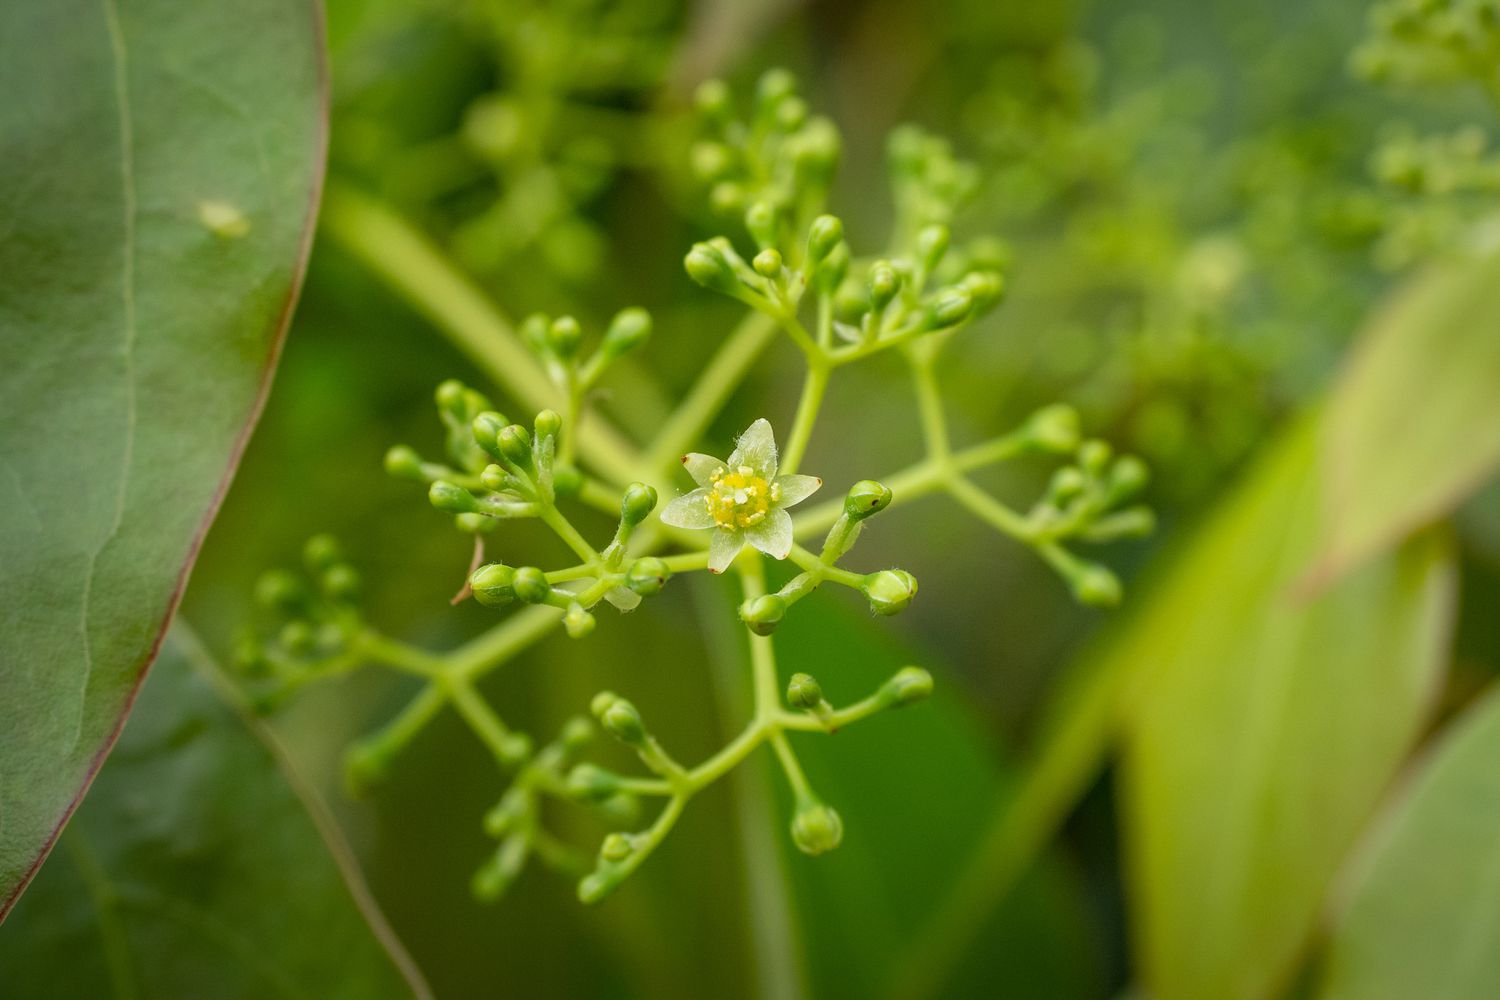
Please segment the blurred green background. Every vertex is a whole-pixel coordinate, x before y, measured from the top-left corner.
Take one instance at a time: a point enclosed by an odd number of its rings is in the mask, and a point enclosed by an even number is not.
[[[930,942],[934,914],[978,874],[970,863],[1061,691],[1090,662],[1172,552],[1193,548],[1196,528],[1285,424],[1327,388],[1374,303],[1420,264],[1461,244],[1492,191],[1403,189],[1388,161],[1406,136],[1495,126],[1482,94],[1459,88],[1379,87],[1349,71],[1369,15],[1364,2],[1087,2],[559,3],[482,0],[332,0],[328,10],[333,89],[331,181],[377,194],[427,231],[510,315],[574,313],[592,330],[626,304],[651,309],[658,332],[603,407],[642,439],[739,317],[739,308],[692,285],[679,262],[692,241],[735,227],[713,215],[686,168],[691,88],[710,75],[746,88],[769,66],[795,70],[810,104],[840,124],[846,147],[832,202],[857,246],[880,246],[891,218],[882,157],[887,130],[909,120],[947,137],[979,167],[980,193],[956,229],[1003,238],[1011,257],[1009,301],[953,345],[942,374],[958,440],[994,436],[1055,399],[1078,405],[1087,431],[1149,460],[1160,527],[1153,540],[1114,546],[1102,555],[1127,581],[1126,608],[1116,616],[1079,607],[1043,562],[934,497],[895,512],[864,535],[861,564],[907,566],[921,579],[921,597],[906,616],[875,621],[843,593],[818,593],[778,633],[782,674],[811,669],[836,701],[853,699],[905,662],[930,667],[939,682],[934,702],[799,746],[815,786],[845,816],[845,844],[827,857],[802,857],[784,836],[790,801],[761,758],[697,800],[663,848],[607,903],[584,909],[567,881],[534,867],[495,905],[471,898],[469,877],[492,847],[479,821],[501,790],[484,750],[451,714],[440,717],[367,800],[343,795],[339,762],[345,743],[384,722],[411,692],[405,679],[370,671],[304,693],[274,719],[298,763],[332,802],[381,905],[439,996],[736,996],[774,993],[760,939],[791,941],[813,996],[882,996]],[[471,602],[449,607],[470,558],[470,541],[379,465],[393,441],[437,451],[431,389],[449,376],[489,389],[464,357],[326,235],[320,239],[270,402],[198,565],[182,614],[225,657],[261,570],[292,563],[308,535],[334,532],[365,576],[368,617],[389,633],[436,650],[487,628],[495,614]],[[484,681],[484,693],[523,729],[548,734],[604,687],[629,695],[680,759],[706,757],[740,727],[743,662],[729,587],[685,579],[637,615],[604,614],[588,642],[552,637]],[[1089,772],[1056,837],[1012,892],[973,913],[928,989],[957,997],[1109,997],[1136,983],[1115,776]],[[879,363],[840,374],[805,465],[835,484],[878,474],[917,455],[918,433],[900,366]],[[1453,532],[1462,582],[1446,708],[1457,709],[1500,667],[1500,494],[1493,487],[1464,508]],[[773,349],[713,429],[721,443],[757,416],[790,414],[801,369],[786,344]],[[1022,460],[984,475],[996,495],[1023,504],[1043,487],[1050,467]],[[489,544],[515,566],[546,559],[550,542],[519,524],[503,526]],[[585,815],[560,810],[556,822],[587,845],[600,833]]]

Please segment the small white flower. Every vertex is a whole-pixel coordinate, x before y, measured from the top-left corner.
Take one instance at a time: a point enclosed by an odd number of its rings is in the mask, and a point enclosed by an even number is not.
[[[740,437],[727,462],[698,453],[687,454],[681,461],[700,488],[672,500],[660,513],[664,523],[686,529],[714,529],[710,543],[709,569],[717,574],[727,568],[746,543],[777,560],[788,557],[793,543],[793,523],[785,508],[803,501],[822,485],[820,478],[802,475],[777,476],[777,451],[771,426],[764,418],[756,420]]]

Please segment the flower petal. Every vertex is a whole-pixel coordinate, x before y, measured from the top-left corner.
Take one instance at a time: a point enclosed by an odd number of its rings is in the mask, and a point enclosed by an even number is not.
[[[713,474],[726,470],[726,463],[719,459],[699,453],[690,453],[682,456],[682,464],[698,486],[706,488],[711,487]]]
[[[622,613],[631,611],[641,603],[642,598],[633,591],[623,586],[619,586],[607,591],[604,596],[607,601]]]
[[[662,510],[660,516],[663,523],[680,528],[693,529],[711,528],[717,525],[706,506],[708,491],[700,488],[678,497],[669,502]]]
[[[733,561],[743,547],[746,536],[738,530],[720,529],[713,532],[710,544],[710,553],[708,567],[713,573],[722,573]]]
[[[780,489],[779,507],[788,507],[799,503],[821,487],[822,482],[821,478],[797,474],[776,477],[775,483]]]
[[[745,539],[758,550],[778,560],[788,558],[793,542],[793,525],[790,515],[784,510],[776,509],[770,511],[766,519],[745,531]]]
[[[733,469],[748,465],[756,474],[768,480],[774,478],[777,467],[777,454],[773,431],[766,418],[759,418],[737,440],[735,449],[729,458],[728,465]]]

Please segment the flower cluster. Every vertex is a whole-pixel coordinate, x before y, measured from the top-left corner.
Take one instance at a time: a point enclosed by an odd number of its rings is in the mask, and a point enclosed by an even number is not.
[[[944,493],[983,524],[1034,549],[1087,604],[1118,602],[1121,587],[1111,572],[1071,548],[1149,531],[1152,515],[1133,502],[1147,481],[1144,464],[1080,433],[1077,413],[1064,405],[1043,408],[1010,433],[963,447],[951,440],[937,374],[944,345],[1000,304],[1005,289],[1004,260],[993,240],[955,241],[948,227],[973,188],[973,173],[939,140],[907,128],[890,142],[897,219],[888,252],[879,258],[856,255],[838,218],[822,211],[839,144],[833,124],[809,115],[789,76],[776,70],[761,79],[749,119],[739,121],[723,84],[707,83],[696,96],[703,137],[691,155],[715,208],[739,214],[756,249],[743,255],[735,240],[721,236],[693,245],[683,262],[691,280],[750,308],[653,441],[640,448],[587,412],[593,389],[613,361],[649,339],[651,319],[638,308],[619,312],[585,358],[583,329],[572,317],[531,317],[509,337],[538,361],[554,401],[525,424],[510,421],[483,394],[452,381],[436,393],[448,461],[430,462],[406,445],[386,454],[389,473],[425,485],[430,504],[475,538],[475,558],[462,595],[509,614],[494,630],[449,653],[433,654],[353,624],[345,631],[349,655],[407,672],[421,681],[415,697],[393,721],[349,749],[350,788],[367,789],[437,713],[449,707],[463,718],[511,781],[483,823],[500,845],[474,878],[475,892],[490,899],[513,880],[529,857],[579,878],[578,897],[592,903],[610,893],[660,846],[691,800],[763,746],[773,752],[792,794],[791,838],[808,855],[832,850],[843,838],[843,819],[811,788],[789,736],[832,733],[880,711],[916,704],[932,692],[933,678],[919,667],[906,666],[864,698],[836,708],[810,674],[779,678],[774,634],[787,614],[826,583],[858,592],[875,616],[893,616],[914,602],[918,579],[903,567],[852,569],[844,565],[871,519],[916,496]],[[662,592],[673,576],[700,571],[722,575],[736,586],[752,675],[753,707],[738,736],[697,765],[678,761],[632,701],[606,690],[542,748],[505,722],[477,688],[481,678],[559,626],[575,640],[593,635],[601,601],[625,613]],[[841,368],[879,354],[897,356],[909,372],[925,453],[908,467],[849,485],[841,498],[809,503],[825,482],[801,471],[830,380]],[[756,419],[739,435],[726,459],[695,451],[723,402],[779,331],[803,357],[804,384],[781,449],[770,419]],[[512,520],[538,520],[572,552],[573,562],[550,569],[483,559],[495,525]],[[976,470],[1025,456],[1063,458],[1043,495],[1025,512],[1008,507],[972,480]],[[590,804],[607,830],[592,866],[547,829],[548,799]],[[620,774],[581,758],[598,730],[633,750],[645,774]],[[573,522],[577,510],[590,508],[618,519],[613,536],[601,545]],[[790,562],[797,572],[776,590],[768,586],[767,562]],[[538,386],[513,380],[502,387],[522,399],[537,399]],[[662,802],[648,826],[635,826],[643,800]]]

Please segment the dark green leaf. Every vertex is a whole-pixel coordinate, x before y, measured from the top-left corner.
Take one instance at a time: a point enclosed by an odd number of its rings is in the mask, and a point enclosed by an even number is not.
[[[189,998],[341,997],[356,1000],[427,994],[426,986],[369,897],[352,859],[323,807],[298,779],[264,724],[250,714],[191,633],[179,624],[173,631],[118,746],[60,841],[57,851],[0,934],[0,976],[8,998],[96,997]]]
[[[5,206],[0,252],[0,502],[0,604],[6,609],[0,633],[0,917],[36,869],[109,748],[180,594],[191,562],[261,405],[300,278],[322,169],[324,120],[319,9],[310,0],[10,0],[0,13],[0,203]]]
[[[1122,773],[1139,968],[1146,989],[1160,1000],[1265,997],[1283,984],[1309,935],[1331,879],[1416,736],[1443,676],[1454,576],[1446,544],[1434,536],[1421,537],[1309,599],[1295,586],[1320,536],[1316,421],[1305,421],[1269,454],[1206,526],[1110,654],[1138,679],[1128,708]]]
[[[1417,996],[1433,1000],[1490,1000],[1500,982],[1500,692],[1493,692],[1452,725],[1433,750],[1417,776],[1363,850],[1355,870],[1351,894],[1333,936],[1320,995],[1325,1000],[1405,1000]]]

